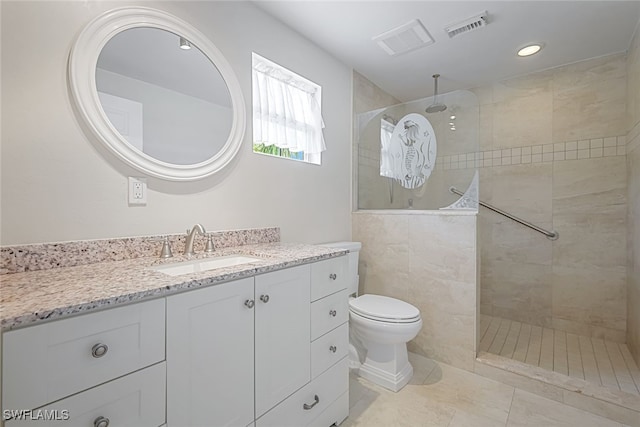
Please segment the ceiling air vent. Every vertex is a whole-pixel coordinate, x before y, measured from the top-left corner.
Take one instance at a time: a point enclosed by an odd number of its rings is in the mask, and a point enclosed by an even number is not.
[[[420,21],[416,19],[401,26],[372,38],[385,52],[392,56],[395,56],[404,53],[426,46],[433,44],[434,40]]]
[[[484,11],[483,13],[456,23],[446,26],[445,30],[451,39],[452,38],[458,35],[478,29],[487,25],[488,23],[487,17],[488,15],[487,11]]]

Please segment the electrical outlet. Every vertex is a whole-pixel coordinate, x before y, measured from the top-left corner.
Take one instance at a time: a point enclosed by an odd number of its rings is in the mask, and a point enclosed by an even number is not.
[[[147,179],[140,177],[128,177],[128,199],[129,205],[135,205],[142,206],[146,205],[147,201]]]

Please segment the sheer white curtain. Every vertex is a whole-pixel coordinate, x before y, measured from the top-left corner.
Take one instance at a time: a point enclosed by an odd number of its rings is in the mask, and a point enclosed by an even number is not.
[[[285,148],[292,152],[303,152],[307,154],[319,154],[326,149],[322,131],[324,125],[321,115],[320,99],[321,93],[320,87],[273,63],[253,53],[253,138],[254,144],[275,145],[280,148]]]

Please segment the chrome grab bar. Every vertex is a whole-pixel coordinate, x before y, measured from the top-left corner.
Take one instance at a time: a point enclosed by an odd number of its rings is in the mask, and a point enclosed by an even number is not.
[[[508,213],[502,210],[479,200],[478,201],[479,204],[484,207],[508,218],[525,226],[541,233],[545,235],[548,239],[552,240],[556,240],[559,238],[559,234],[556,230],[550,231],[546,230],[531,223]],[[450,192],[458,195],[463,197],[464,193],[452,186],[449,189]]]

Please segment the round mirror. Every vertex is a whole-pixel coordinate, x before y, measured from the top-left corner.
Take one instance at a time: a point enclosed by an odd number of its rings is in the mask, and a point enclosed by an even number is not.
[[[69,64],[69,78],[71,91],[81,117],[85,120],[89,128],[107,148],[131,166],[149,175],[168,180],[183,181],[200,179],[215,173],[229,163],[240,147],[245,127],[245,110],[240,86],[225,58],[207,38],[187,23],[163,12],[146,8],[121,8],[105,13],[89,23],[79,36],[71,52]]]

